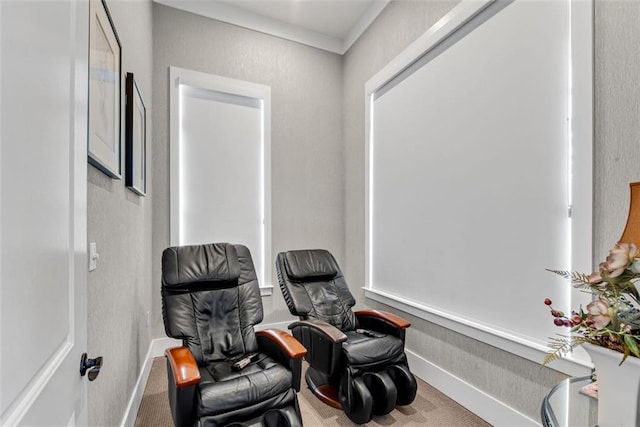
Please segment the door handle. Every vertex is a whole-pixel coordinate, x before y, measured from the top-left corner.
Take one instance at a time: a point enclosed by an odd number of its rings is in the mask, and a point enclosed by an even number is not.
[[[83,353],[81,357],[80,368],[80,375],[83,376],[87,375],[89,381],[94,381],[98,376],[103,363],[103,359],[101,356],[93,359],[88,358],[87,353]]]

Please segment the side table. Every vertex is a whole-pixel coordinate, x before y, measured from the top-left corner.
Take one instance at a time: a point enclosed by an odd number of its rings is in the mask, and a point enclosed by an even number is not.
[[[585,376],[583,377],[575,377],[566,379],[552,388],[543,400],[541,408],[542,425],[546,427],[592,427],[597,425],[597,400],[579,392],[580,389],[592,382],[591,376]]]

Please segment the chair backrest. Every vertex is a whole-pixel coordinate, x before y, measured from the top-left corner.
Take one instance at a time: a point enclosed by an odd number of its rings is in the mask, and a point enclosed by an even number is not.
[[[327,250],[295,250],[278,254],[276,261],[276,266],[280,287],[290,312],[304,320],[311,319],[318,319],[331,324],[342,331],[350,331],[356,329],[356,320],[352,308],[355,304],[355,300],[334,257]]]
[[[162,256],[162,304],[165,329],[168,336],[183,340],[184,345],[192,352],[197,362],[201,365],[256,351],[258,347],[253,326],[263,320],[263,308],[256,273],[249,250],[245,246],[223,243],[191,246],[171,247],[164,250]]]

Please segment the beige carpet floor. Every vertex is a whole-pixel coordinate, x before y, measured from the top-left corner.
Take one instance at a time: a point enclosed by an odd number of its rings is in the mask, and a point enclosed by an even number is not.
[[[375,417],[364,426],[416,426],[461,427],[485,427],[490,425],[428,384],[418,379],[418,392],[414,401],[410,406],[396,408],[390,413],[384,416]],[[136,427],[171,427],[172,423],[167,394],[167,380],[166,363],[164,357],[159,357],[154,360],[135,424]],[[302,379],[303,385],[298,397],[305,427],[314,427],[355,426],[344,413],[326,405],[313,396]]]

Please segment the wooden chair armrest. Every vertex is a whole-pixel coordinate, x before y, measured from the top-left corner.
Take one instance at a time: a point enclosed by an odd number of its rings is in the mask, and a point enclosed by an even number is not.
[[[197,364],[191,352],[186,347],[185,346],[169,348],[164,352],[170,364],[174,377],[176,387],[181,388],[190,386],[199,383],[201,378]]]
[[[312,319],[314,320],[303,320],[297,321],[293,323],[288,326],[289,329],[293,329],[298,326],[307,326],[312,328],[321,332],[325,335],[334,343],[341,343],[347,340],[347,336],[341,331],[339,329],[328,323],[320,320]]]
[[[290,359],[296,359],[301,358],[306,355],[307,349],[297,340],[293,336],[287,332],[279,329],[268,329],[266,330],[255,331],[257,336],[266,338],[276,343],[285,353]]]
[[[388,322],[396,327],[400,329],[405,329],[411,326],[411,323],[405,319],[392,313],[378,310],[360,310],[355,312],[356,317],[374,317]]]

